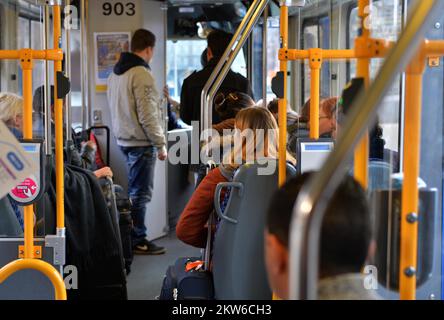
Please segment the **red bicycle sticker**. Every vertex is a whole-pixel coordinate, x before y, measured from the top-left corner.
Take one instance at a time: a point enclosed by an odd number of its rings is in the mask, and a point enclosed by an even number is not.
[[[29,199],[33,197],[37,193],[38,189],[37,183],[32,179],[31,178],[27,178],[26,180],[17,186],[11,191],[13,195],[17,198],[22,199]]]

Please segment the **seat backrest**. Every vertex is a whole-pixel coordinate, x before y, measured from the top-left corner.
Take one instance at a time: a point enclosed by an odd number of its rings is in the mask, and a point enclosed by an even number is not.
[[[393,169],[390,164],[382,161],[376,160],[378,161],[371,160],[369,163],[369,191],[377,190],[386,189],[390,188],[390,184],[391,176],[393,172]]]
[[[267,165],[248,164],[241,167],[235,176],[233,181],[242,184],[242,192],[233,188],[224,214],[238,222],[236,223],[222,219],[218,227],[214,241],[213,260],[213,274],[216,299],[257,300],[267,300],[273,298],[268,283],[264,259],[264,233],[266,214],[272,195],[278,188],[278,168],[276,160],[268,160],[276,166],[275,172],[270,175],[259,175],[257,171]],[[296,171],[291,165],[287,165],[287,174],[289,178],[296,175]]]
[[[21,228],[20,224],[14,211],[7,197],[0,199],[0,237],[18,237],[22,236],[23,232]]]

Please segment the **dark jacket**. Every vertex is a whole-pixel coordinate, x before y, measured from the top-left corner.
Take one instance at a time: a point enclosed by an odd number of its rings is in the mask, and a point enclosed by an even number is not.
[[[126,282],[124,274],[123,257],[118,226],[115,214],[109,210],[99,182],[93,174],[75,166],[65,166],[65,175],[64,179],[65,191],[66,252],[66,265],[72,265],[77,267],[78,275],[78,290],[68,290],[69,299],[75,300],[106,299],[124,299],[126,295]],[[56,173],[53,165],[51,176],[51,183],[48,190],[48,196],[51,206],[48,211],[55,215],[56,209]]]
[[[201,121],[201,93],[206,83],[210,77],[218,62],[218,59],[213,58],[203,70],[194,73],[184,80],[182,88],[181,99],[181,117],[184,122],[190,125],[192,121]],[[219,91],[224,93],[239,92],[247,94],[253,97],[251,86],[248,80],[241,75],[230,70]],[[218,124],[221,120],[217,113],[213,107],[213,124]]]

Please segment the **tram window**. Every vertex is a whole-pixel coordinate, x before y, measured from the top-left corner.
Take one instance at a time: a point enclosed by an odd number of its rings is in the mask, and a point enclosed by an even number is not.
[[[372,15],[371,26],[371,37],[396,41],[401,31],[402,25],[402,0],[379,0],[373,2],[371,8]],[[379,120],[384,132],[384,138],[386,141],[386,148],[399,152],[399,128],[401,82],[399,77],[386,96],[381,107],[379,114]],[[349,48],[353,47],[354,40],[358,35],[359,24],[358,11],[357,7],[353,7],[349,12],[347,43]],[[385,61],[382,59],[372,59],[370,67],[370,78],[374,79]],[[349,80],[356,75],[356,61],[348,62],[348,69],[347,76]]]
[[[31,46],[31,42],[30,38],[31,36],[30,24],[30,20],[22,17],[19,17],[18,24],[18,48],[28,48]]]
[[[177,100],[179,100],[184,79],[188,77],[192,72],[202,69],[201,60],[201,55],[207,46],[207,40],[167,40],[167,82],[170,92],[171,97]],[[232,66],[232,70],[246,76],[247,74],[245,57],[242,51],[238,55]]]
[[[307,19],[303,24],[303,31],[302,44],[301,42],[302,49],[319,48],[330,48],[330,20],[329,15],[314,19]],[[311,86],[311,74],[308,61],[305,61],[303,67],[303,74],[302,85],[303,87],[301,101],[302,106],[310,96]],[[324,61],[321,72],[321,84],[320,88],[321,92],[321,96],[330,96],[330,63]]]
[[[267,75],[266,73],[267,84],[266,93],[267,101],[271,101],[276,98],[276,96],[271,89],[272,80],[276,75],[280,68],[278,55],[280,46],[280,21],[279,17],[269,17],[267,21],[267,46],[266,44],[267,52]],[[253,31],[253,61],[252,65],[254,77],[251,79],[253,86],[253,91],[257,100],[263,99],[263,90],[262,86],[263,74],[263,25],[259,24]]]
[[[17,48],[20,49],[27,48],[31,48],[37,50],[43,49],[42,44],[41,36],[43,31],[43,25],[40,21],[32,19],[25,17],[19,16],[18,21]],[[33,91],[42,84],[44,80],[42,75],[44,74],[44,61],[34,60],[33,79]],[[19,94],[22,94],[22,71],[19,67],[18,73],[19,87],[18,85]]]
[[[267,68],[268,72],[267,77],[267,101],[270,101],[275,98],[275,94],[272,91],[272,80],[276,75],[280,67],[280,62],[278,56],[280,45],[280,21],[279,17],[270,17],[268,20],[268,34],[267,38],[268,42],[267,47],[268,52],[267,53]]]

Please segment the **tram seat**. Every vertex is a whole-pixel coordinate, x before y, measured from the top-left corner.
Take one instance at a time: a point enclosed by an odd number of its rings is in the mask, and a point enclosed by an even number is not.
[[[272,298],[272,294],[268,284],[264,260],[264,233],[266,212],[273,193],[278,187],[278,164],[276,160],[268,160],[274,162],[276,169],[272,175],[259,175],[257,171],[265,165],[253,164],[248,164],[241,167],[236,174],[233,180],[235,187],[233,187],[229,200],[219,225],[214,242],[213,261],[213,274],[216,299],[255,300],[268,300]],[[287,165],[287,178],[296,176],[296,169],[290,165]],[[217,194],[219,189],[233,184],[227,183],[218,184],[215,196],[219,199]]]
[[[384,189],[389,189],[390,185],[391,176],[394,171],[389,163],[378,160],[370,160],[369,165],[369,191]]]
[[[23,231],[13,209],[7,197],[0,199],[0,237],[18,237],[23,235]]]

